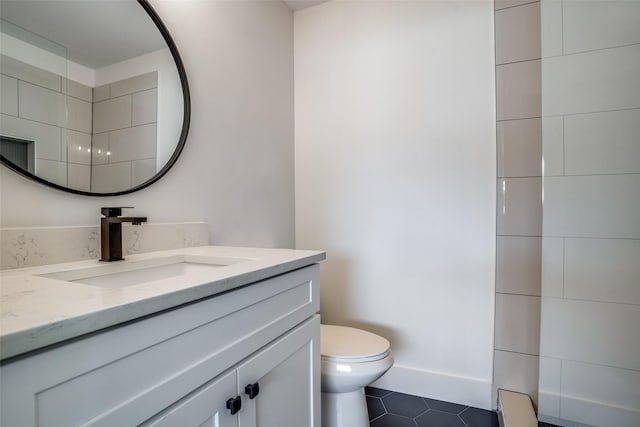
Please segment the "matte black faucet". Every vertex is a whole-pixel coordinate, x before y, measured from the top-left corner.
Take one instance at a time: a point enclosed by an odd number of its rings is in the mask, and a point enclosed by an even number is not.
[[[105,261],[109,262],[114,261],[125,260],[122,256],[122,222],[130,222],[135,225],[139,225],[143,222],[147,221],[147,217],[121,217],[122,209],[128,209],[133,207],[104,207],[100,209],[103,216],[101,219],[101,256],[100,261]]]

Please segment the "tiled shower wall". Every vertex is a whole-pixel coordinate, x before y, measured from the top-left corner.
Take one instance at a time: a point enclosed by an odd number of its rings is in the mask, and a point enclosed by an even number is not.
[[[155,175],[157,152],[157,124],[158,72],[152,72],[102,86],[93,89],[94,102],[93,113],[92,190],[96,192],[112,192],[121,191],[142,183]]]
[[[0,125],[2,135],[34,141],[35,171],[36,175],[56,184],[82,191],[109,192],[121,191],[144,182],[155,175],[157,152],[157,100],[158,72],[152,72],[95,88],[87,86],[3,55],[0,59],[0,71],[2,98]]]
[[[57,184],[80,190],[88,190],[90,182],[90,162],[92,99],[92,92],[91,88],[58,75],[32,66],[2,54],[0,62],[2,100],[0,126],[3,135],[34,141],[35,174]]]
[[[539,411],[541,419],[563,425],[574,423],[612,427],[640,426],[640,235],[640,1],[578,1],[542,0],[542,77],[544,177],[544,212],[543,221],[541,341]]]
[[[497,245],[496,270],[496,303],[494,359],[494,405],[498,388],[526,393],[537,403],[538,385],[542,228],[542,147],[540,1],[495,0],[497,122]]]

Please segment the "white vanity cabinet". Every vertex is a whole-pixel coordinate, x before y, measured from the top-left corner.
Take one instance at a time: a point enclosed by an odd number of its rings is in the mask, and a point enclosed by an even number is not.
[[[320,427],[319,316],[319,267],[315,264],[291,272],[185,305],[6,361],[0,367],[0,423],[1,427],[139,426],[193,426],[274,427],[279,426]],[[228,410],[234,400],[240,404],[238,412]]]
[[[239,367],[216,378],[141,425],[148,427],[171,427],[176,426],[187,427],[210,426],[216,427],[293,426],[318,425],[315,400],[318,394],[314,392],[314,349],[318,344],[319,317],[315,316],[244,362]],[[227,405],[228,400],[233,406],[233,401],[241,403],[234,415]],[[259,390],[254,396],[249,390]]]

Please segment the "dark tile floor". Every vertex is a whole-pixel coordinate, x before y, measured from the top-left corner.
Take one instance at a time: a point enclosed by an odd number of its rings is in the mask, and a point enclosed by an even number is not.
[[[371,427],[499,427],[497,416],[495,412],[437,400],[399,393],[366,386],[365,390]],[[540,426],[555,427],[550,425],[541,423]]]

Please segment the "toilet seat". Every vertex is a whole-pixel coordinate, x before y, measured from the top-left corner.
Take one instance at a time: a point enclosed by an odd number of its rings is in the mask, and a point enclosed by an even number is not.
[[[369,419],[364,391],[364,387],[376,381],[393,366],[394,360],[390,347],[389,341],[370,332],[348,327],[321,324],[320,339],[320,353],[322,427],[369,427]]]
[[[390,354],[390,344],[388,340],[372,333],[354,328],[332,325],[321,325],[321,359],[335,361],[343,361],[350,364],[371,362],[383,359]]]

